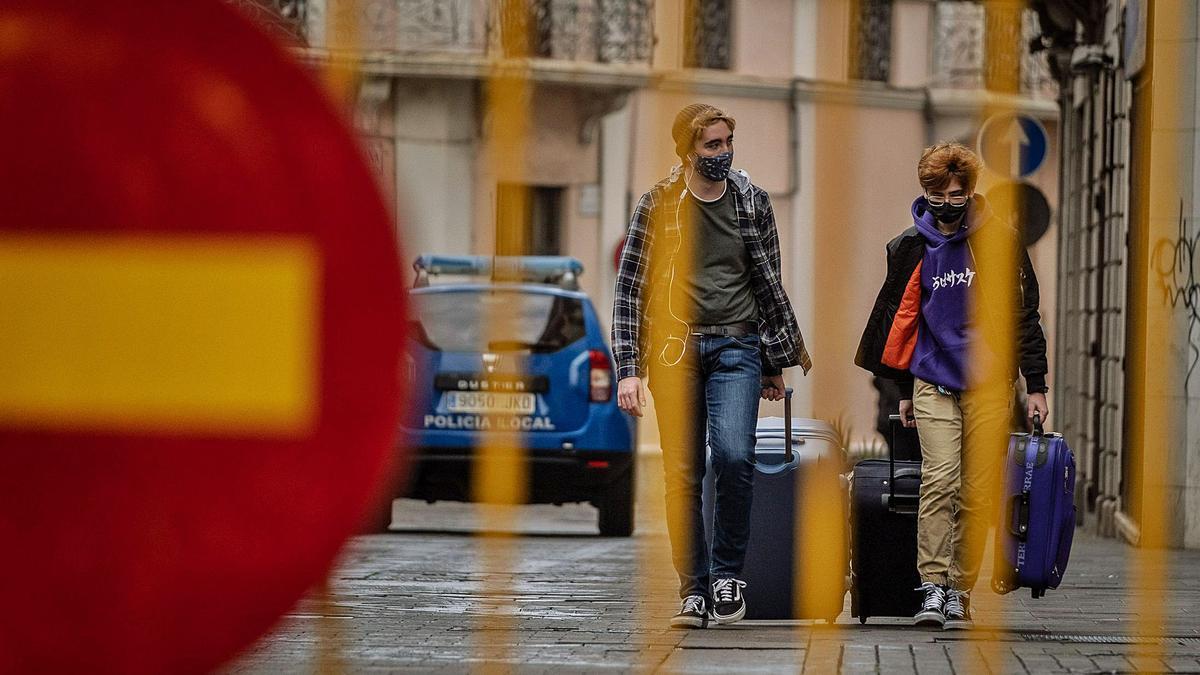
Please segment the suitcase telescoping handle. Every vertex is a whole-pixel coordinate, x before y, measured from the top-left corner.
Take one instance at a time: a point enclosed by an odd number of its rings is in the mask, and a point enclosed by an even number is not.
[[[1009,501],[1007,517],[1009,531],[1018,541],[1025,542],[1028,536],[1030,525],[1030,513],[1031,493],[1029,489],[1025,488],[1018,494],[1013,495]],[[1041,419],[1040,412],[1035,412],[1033,420],[1033,432],[1028,439],[1028,445],[1037,448],[1033,466],[1039,466],[1045,463],[1047,454],[1047,443],[1044,437],[1044,429]],[[1027,473],[1031,472],[1031,467],[1026,466],[1029,447],[1019,453],[1020,459],[1019,463]]]
[[[897,442],[896,435],[896,427],[901,424],[901,418],[899,414],[892,414],[888,416],[891,423],[892,441],[888,448],[889,470],[889,492],[884,496],[885,504],[889,509],[895,512],[911,513],[916,511],[916,504],[911,503],[911,499],[904,499],[904,504],[899,503],[894,489],[898,478],[911,478],[920,479],[921,473],[919,469],[913,468],[904,468],[896,472],[894,455]]]
[[[793,387],[785,387],[784,409],[785,425],[785,464],[790,465],[794,460],[793,443],[792,414],[791,406],[792,402]]]

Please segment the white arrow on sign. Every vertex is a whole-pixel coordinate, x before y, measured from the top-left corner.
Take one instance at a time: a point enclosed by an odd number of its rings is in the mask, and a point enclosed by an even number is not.
[[[1021,154],[1024,146],[1030,145],[1031,141],[1020,122],[1019,118],[1014,116],[1011,121],[1002,138],[1003,141],[1009,144],[1010,152],[1010,173],[1015,176],[1021,176]]]

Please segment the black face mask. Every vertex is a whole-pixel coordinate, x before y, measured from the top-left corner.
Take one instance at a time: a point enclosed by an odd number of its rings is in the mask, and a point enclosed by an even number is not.
[[[928,204],[929,210],[934,214],[938,221],[947,224],[951,224],[957,222],[966,212],[969,204],[969,200],[961,205],[952,205],[948,202],[938,205]]]
[[[696,170],[703,176],[709,180],[715,182],[719,182],[726,179],[731,168],[733,155],[732,150],[715,156],[696,156],[694,163]]]

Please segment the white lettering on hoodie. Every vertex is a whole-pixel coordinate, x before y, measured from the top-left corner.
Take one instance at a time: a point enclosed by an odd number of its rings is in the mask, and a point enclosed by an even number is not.
[[[976,272],[969,267],[965,267],[963,272],[959,272],[952,270],[931,278],[932,284],[932,290],[936,291],[941,288],[947,288],[965,284],[968,288],[972,285]]]

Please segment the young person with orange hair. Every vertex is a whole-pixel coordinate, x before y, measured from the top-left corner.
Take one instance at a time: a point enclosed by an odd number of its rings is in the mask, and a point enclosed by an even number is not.
[[[1028,386],[1027,416],[1048,418],[1046,341],[1040,324],[1038,286],[1033,267],[1016,229],[996,215],[982,196],[974,193],[981,163],[973,151],[952,141],[927,148],[918,163],[918,179],[924,192],[911,203],[913,225],[886,245],[887,273],[859,347],[855,363],[877,375],[894,379],[901,387],[900,415],[904,426],[916,426],[922,447],[922,478],[917,526],[917,567],[924,599],[914,623],[949,628],[973,627],[969,595],[977,579],[990,518],[992,488],[1003,458],[1003,443],[997,447],[995,429],[1007,429],[1017,371],[994,374],[995,381],[978,381],[1000,355],[988,323],[1007,320],[1015,330],[1015,360]],[[979,245],[996,235],[1013,237],[1014,262],[1009,279],[982,278],[975,258]],[[1012,317],[997,317],[994,308],[1008,304],[1016,311]],[[1012,292],[1009,302],[995,294]]]

